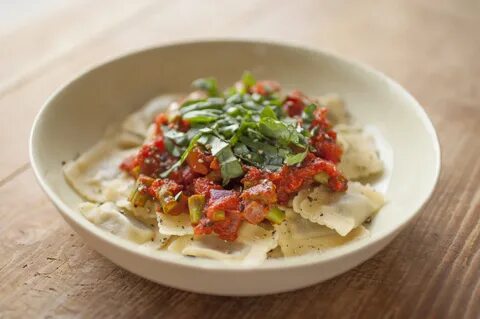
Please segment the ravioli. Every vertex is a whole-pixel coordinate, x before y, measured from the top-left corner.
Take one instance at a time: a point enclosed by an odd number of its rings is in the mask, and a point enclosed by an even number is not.
[[[118,147],[115,139],[106,138],[97,143],[91,148],[76,159],[65,164],[64,169],[64,174],[67,180],[77,192],[90,201],[100,202],[104,202],[109,200],[113,201],[118,199],[128,193],[128,190],[134,182],[127,178],[125,174],[118,169],[120,163],[127,157],[136,153],[138,148],[129,149],[125,150]],[[114,188],[118,185],[118,189]]]
[[[120,237],[134,242],[140,244],[150,241],[154,238],[155,235],[153,230],[137,220],[125,214],[122,214],[117,206],[110,202],[99,205],[94,203],[86,202],[79,205],[79,210],[89,221],[108,232]]]
[[[282,252],[285,257],[310,254],[311,253],[320,253],[332,248],[340,246],[352,241],[368,236],[369,232],[362,226],[355,228],[346,236],[342,236],[327,227],[316,224],[304,219],[299,215],[295,213],[291,210],[287,210],[286,215],[286,221],[279,225],[275,226],[278,233],[278,243]]]
[[[358,182],[349,182],[347,192],[343,193],[336,193],[326,190],[323,186],[302,190],[293,198],[293,210],[304,218],[312,222],[320,225],[324,225],[334,230],[342,236],[346,236],[355,228],[361,225],[366,219],[374,214],[383,206],[384,202],[383,196],[368,185],[364,185]]]
[[[191,224],[190,218],[188,214],[183,213],[176,216],[161,213],[157,213],[157,219],[159,232],[164,235],[174,235],[178,236],[189,235],[193,235],[193,228]]]
[[[139,206],[135,207],[133,205],[128,199],[120,199],[114,203],[120,208],[127,211],[136,218],[146,223],[155,225],[157,222],[157,217],[155,204],[151,201],[149,201],[142,207]]]
[[[240,227],[238,239],[234,242],[224,241],[213,235],[197,236],[183,236],[175,240],[169,245],[168,250],[180,253],[184,255],[199,257],[204,257],[224,261],[228,263],[240,263],[246,265],[253,265],[262,263],[267,257],[267,253],[277,246],[277,237],[276,233],[273,229],[267,230],[259,226],[246,223]]]
[[[334,129],[337,133],[337,138],[343,150],[343,155],[338,167],[347,179],[356,180],[380,173],[383,171],[383,164],[377,152],[373,137],[367,134],[360,128],[354,126],[342,125],[337,125]]]

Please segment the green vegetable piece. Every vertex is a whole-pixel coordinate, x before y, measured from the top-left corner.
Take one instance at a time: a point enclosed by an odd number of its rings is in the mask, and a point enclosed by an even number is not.
[[[159,201],[162,208],[163,212],[167,214],[172,210],[173,210],[177,203],[174,196],[169,192],[164,191],[161,187],[157,192],[156,196]]]
[[[244,85],[244,86],[248,88],[256,84],[256,80],[253,75],[249,71],[245,71],[242,76],[242,82]]]
[[[259,131],[265,136],[270,138],[277,139],[284,144],[289,143],[291,139],[291,133],[287,125],[280,121],[269,117],[262,117],[259,123]]]
[[[136,184],[135,186],[131,193],[130,192],[129,200],[135,208],[136,207],[144,207],[149,198],[149,196],[145,193],[139,190],[139,188]]]
[[[314,119],[314,115],[313,113],[317,108],[317,107],[314,103],[307,105],[304,109],[302,115],[303,122],[306,124],[310,124],[313,120]]]
[[[223,185],[226,185],[232,179],[243,175],[243,170],[240,161],[237,159],[228,143],[224,141],[211,133],[206,140],[203,138],[197,142],[202,144],[211,151],[212,155],[217,157],[220,164],[220,169],[223,181]]]
[[[204,208],[205,204],[205,196],[200,194],[196,194],[191,196],[188,198],[188,204],[190,219],[191,223],[194,225],[198,224],[202,216],[202,212]]]
[[[195,110],[216,109],[220,109],[224,106],[225,102],[226,101],[222,98],[218,97],[212,97],[205,100],[195,101],[194,103],[184,104],[182,106],[180,110],[181,114],[184,114]]]
[[[214,211],[213,218],[212,216],[213,221],[220,221],[225,220],[225,212],[223,211],[216,211],[215,213]]]
[[[217,96],[219,95],[217,82],[216,79],[211,77],[212,78],[201,78],[196,80],[191,84],[196,88],[204,91],[210,96]]]
[[[277,115],[276,114],[272,109],[271,107],[267,106],[266,105],[260,114],[261,118],[271,118],[276,120],[277,119]]]
[[[137,180],[133,189],[130,194],[128,199],[134,206],[135,207],[144,207],[146,203],[150,198],[150,197],[146,192],[148,186],[149,186],[153,183],[154,179],[150,177],[144,175],[140,175]]]
[[[219,110],[195,110],[187,113],[183,115],[183,119],[186,120],[191,123],[209,123],[218,119],[219,117],[223,112]]]
[[[308,148],[303,152],[295,154],[287,155],[285,159],[285,164],[289,166],[297,164],[303,162],[308,152]]]
[[[314,176],[314,180],[318,183],[323,184],[327,184],[329,179],[329,175],[328,174],[324,172],[320,172]]]
[[[281,224],[285,219],[285,212],[282,210],[276,207],[271,207],[265,218],[267,219],[271,222],[277,224]]]

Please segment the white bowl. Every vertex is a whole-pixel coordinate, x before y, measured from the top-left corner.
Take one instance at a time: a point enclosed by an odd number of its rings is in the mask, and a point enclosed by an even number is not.
[[[33,168],[40,184],[65,219],[84,239],[90,246],[118,265],[136,274],[162,284],[190,291],[222,295],[256,295],[282,292],[309,286],[345,272],[368,259],[388,244],[419,211],[434,189],[440,169],[440,152],[435,130],[421,106],[404,88],[384,75],[367,67],[321,51],[272,43],[241,41],[209,41],[171,45],[150,49],[125,56],[97,67],[79,76],[55,93],[42,108],[36,119],[31,132],[30,155]],[[250,70],[259,78],[278,80],[285,89],[299,88],[311,96],[334,92],[340,94],[346,101],[348,107],[358,121],[373,127],[381,155],[387,166],[386,174],[375,186],[385,193],[388,201],[370,225],[371,236],[321,254],[288,258],[280,260],[268,260],[260,266],[250,267],[226,265],[218,261],[180,256],[163,251],[152,255],[138,249],[136,244],[120,239],[96,227],[74,209],[81,199],[65,181],[62,172],[62,161],[71,159],[91,146],[100,138],[110,121],[118,121],[156,95],[172,92],[187,92],[193,79],[206,76],[216,76],[222,85],[233,83],[244,70]]]

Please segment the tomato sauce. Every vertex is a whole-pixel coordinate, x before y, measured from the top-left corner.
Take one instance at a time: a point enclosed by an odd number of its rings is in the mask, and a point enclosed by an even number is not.
[[[173,127],[182,132],[188,131],[190,124],[180,118],[170,120],[163,112],[155,118],[156,136],[153,141],[142,146],[135,156],[127,158],[121,163],[120,168],[135,178],[142,176],[154,181],[146,188],[146,194],[152,198],[157,200],[165,207],[169,207],[168,213],[174,215],[188,212],[188,198],[192,195],[202,195],[205,199],[205,205],[202,210],[202,216],[194,227],[194,234],[203,235],[214,233],[223,240],[232,241],[238,237],[238,231],[242,222],[257,224],[264,221],[270,209],[280,204],[285,205],[302,189],[315,183],[315,175],[322,174],[327,177],[325,186],[336,192],[344,192],[347,188],[347,182],[335,165],[341,161],[342,150],[336,141],[336,135],[326,117],[327,111],[323,107],[314,110],[309,129],[314,132],[309,141],[312,149],[300,164],[291,166],[284,165],[277,171],[262,170],[253,166],[243,165],[244,176],[230,181],[228,185],[222,185],[221,167],[219,161],[206,150],[199,147],[194,147],[179,168],[170,173],[168,178],[160,178],[160,174],[170,168],[178,159],[169,154],[166,149],[162,127]],[[309,100],[299,91],[294,91],[286,97],[282,104],[285,112],[291,117],[298,118],[299,126],[304,123],[300,117]],[[267,95],[280,89],[278,83],[271,81],[262,81],[257,83],[249,89],[251,93]]]

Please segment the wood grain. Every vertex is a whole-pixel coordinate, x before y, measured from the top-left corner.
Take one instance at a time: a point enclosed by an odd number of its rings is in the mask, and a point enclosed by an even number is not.
[[[0,37],[0,144],[4,151],[0,157],[0,318],[98,317],[251,318],[263,317],[372,318],[480,318],[480,159],[480,40],[480,3],[474,0],[412,1],[256,1],[219,2],[215,1],[134,1],[126,7],[115,1],[98,2],[77,0],[14,32]],[[55,89],[88,67],[112,57],[143,47],[185,39],[223,36],[264,38],[292,42],[330,50],[368,63],[394,77],[416,96],[430,115],[439,135],[442,151],[442,171],[437,189],[419,217],[377,256],[345,274],[321,284],[295,292],[264,297],[246,298],[215,297],[188,293],[154,284],[120,269],[88,247],[63,221],[36,183],[28,163],[27,146],[28,133],[33,119],[40,106]]]

